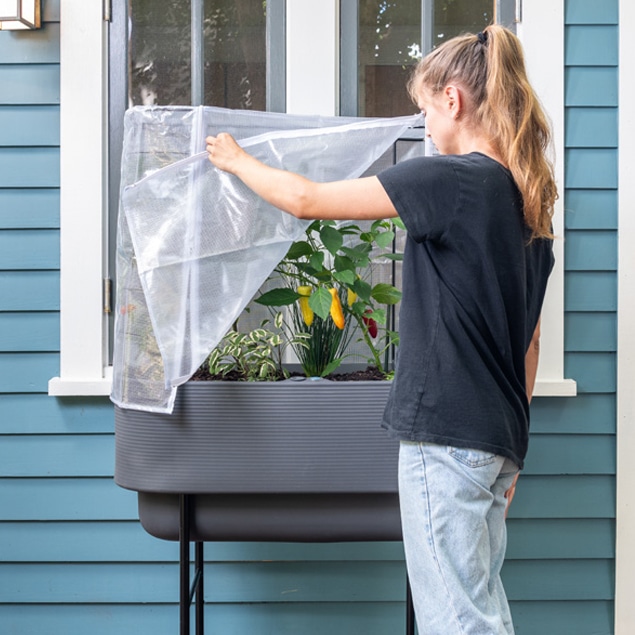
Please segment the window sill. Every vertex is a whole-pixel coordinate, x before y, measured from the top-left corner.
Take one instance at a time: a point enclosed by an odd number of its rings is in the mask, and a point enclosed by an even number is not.
[[[102,378],[82,379],[63,379],[59,377],[55,377],[49,380],[48,389],[48,394],[51,396],[63,397],[70,396],[109,396],[111,392],[112,382],[112,367],[108,367],[104,369],[104,375]]]
[[[48,386],[48,395],[53,396],[109,396],[111,392],[112,380],[112,367],[106,367],[103,378],[80,380],[82,379],[63,379],[59,377],[55,377],[50,380]],[[577,395],[577,385],[575,381],[570,379],[560,380],[538,380],[535,385],[533,397],[573,397]]]

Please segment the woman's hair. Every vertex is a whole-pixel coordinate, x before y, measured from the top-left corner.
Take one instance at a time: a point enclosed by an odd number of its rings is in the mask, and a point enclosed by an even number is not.
[[[428,90],[433,95],[439,93],[449,84],[457,84],[467,96],[466,113],[472,124],[484,128],[493,146],[508,166],[523,198],[525,220],[534,237],[552,237],[551,221],[554,203],[558,195],[554,177],[553,166],[547,155],[551,148],[551,131],[549,122],[527,78],[522,48],[519,40],[512,32],[502,26],[490,25],[479,35],[468,34],[452,38],[434,50],[420,61],[415,68],[408,87],[410,94],[415,101],[421,88]]]

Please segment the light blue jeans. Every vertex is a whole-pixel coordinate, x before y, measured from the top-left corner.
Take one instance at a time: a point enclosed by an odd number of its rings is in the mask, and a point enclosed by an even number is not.
[[[399,468],[399,488],[404,546],[419,635],[513,635],[514,631],[508,604],[500,576],[506,548],[505,495],[519,469],[510,459],[478,450],[457,448],[432,444],[402,441],[400,445]]]

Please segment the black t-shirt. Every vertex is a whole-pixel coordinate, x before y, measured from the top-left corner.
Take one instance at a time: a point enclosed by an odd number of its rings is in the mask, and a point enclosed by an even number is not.
[[[530,232],[523,219],[521,196],[508,169],[483,154],[429,157],[407,160],[379,174],[379,178],[408,230],[403,263],[403,296],[399,321],[400,342],[395,380],[384,417],[384,424],[395,438],[480,449],[510,458],[522,468],[528,442],[529,410],[525,387],[525,356],[540,314],[548,277],[553,266],[552,241],[543,239],[530,240]]]

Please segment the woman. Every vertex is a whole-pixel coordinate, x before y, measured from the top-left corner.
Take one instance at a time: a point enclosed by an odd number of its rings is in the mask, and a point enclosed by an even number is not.
[[[527,451],[530,400],[538,362],[539,319],[548,277],[553,266],[551,218],[557,193],[551,165],[546,155],[551,140],[548,122],[527,79],[521,46],[515,35],[501,26],[488,26],[481,34],[460,36],[443,44],[417,64],[408,89],[425,116],[426,128],[441,155],[405,161],[375,176],[331,183],[316,183],[290,172],[269,168],[244,152],[228,134],[206,138],[210,162],[231,173],[273,205],[300,218],[364,220],[400,216],[408,232],[403,264],[403,296],[400,317],[400,347],[394,383],[383,421],[389,433],[400,440],[399,483],[404,547],[420,634],[513,634],[512,620],[500,577],[506,544],[505,511]]]

